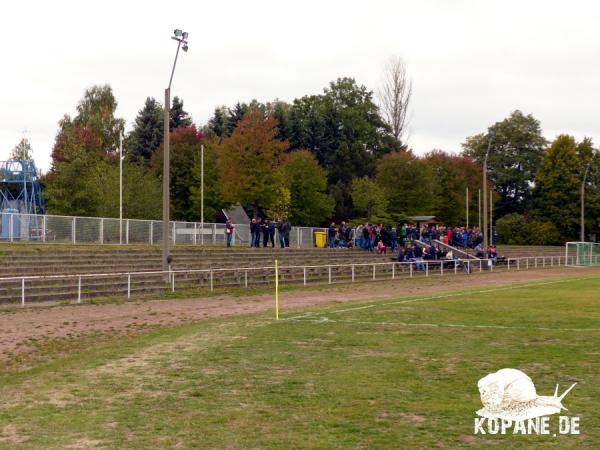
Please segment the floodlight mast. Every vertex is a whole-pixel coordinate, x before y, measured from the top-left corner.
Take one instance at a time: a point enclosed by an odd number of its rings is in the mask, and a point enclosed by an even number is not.
[[[163,164],[163,209],[162,232],[162,268],[165,273],[165,280],[168,281],[170,264],[172,259],[169,253],[170,243],[169,229],[170,217],[170,138],[169,134],[170,130],[170,90],[177,61],[179,50],[183,45],[183,50],[187,53],[188,45],[187,39],[189,34],[179,29],[175,29],[174,34],[171,38],[177,41],[178,45],[170,77],[168,86],[165,90],[164,117],[164,136],[163,145],[164,149]]]

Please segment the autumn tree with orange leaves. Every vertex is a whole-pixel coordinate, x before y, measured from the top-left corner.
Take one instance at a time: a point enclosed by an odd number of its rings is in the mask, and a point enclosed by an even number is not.
[[[259,207],[268,209],[274,206],[283,183],[278,167],[281,156],[288,146],[286,142],[282,142],[275,139],[278,131],[276,121],[271,115],[265,116],[259,111],[247,113],[235,128],[231,136],[222,140],[218,147],[218,168],[222,182],[223,198],[228,202],[244,204],[253,206],[253,216],[257,217]]]

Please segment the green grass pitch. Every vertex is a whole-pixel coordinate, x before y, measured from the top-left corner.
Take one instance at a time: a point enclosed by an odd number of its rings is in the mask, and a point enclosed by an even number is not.
[[[111,340],[45,365],[20,373],[5,373],[0,376],[0,448],[66,448],[71,445],[81,448],[366,448],[473,448],[493,446],[500,448],[600,448],[600,277],[589,277],[492,288],[428,297],[337,305],[301,311],[285,311],[285,294],[281,297],[282,313],[279,322],[264,314],[214,320],[168,329],[156,330],[145,335]],[[482,406],[476,384],[480,377],[504,367],[521,369],[532,378],[540,395],[551,395],[557,382],[563,389],[576,380],[577,385],[564,402],[569,415],[580,416],[581,435],[557,436],[474,436],[473,429],[474,412]]]

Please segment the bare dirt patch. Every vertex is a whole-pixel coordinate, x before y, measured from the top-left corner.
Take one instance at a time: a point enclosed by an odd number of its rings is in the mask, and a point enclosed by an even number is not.
[[[83,337],[95,337],[99,340],[106,336],[124,335],[142,332],[152,327],[167,327],[214,318],[270,311],[274,308],[273,295],[264,294],[245,297],[222,296],[218,297],[142,301],[112,304],[70,305],[51,307],[34,307],[1,311],[0,316],[0,362],[22,357],[35,352],[41,342],[56,339],[76,340]],[[281,293],[279,306],[285,311],[320,305],[365,300],[370,301],[421,295],[522,282],[544,281],[569,276],[575,277],[600,274],[600,268],[573,269],[565,268],[532,271],[521,271],[438,277],[336,286],[328,288],[309,288]],[[138,365],[144,361],[131,361],[129,366]]]

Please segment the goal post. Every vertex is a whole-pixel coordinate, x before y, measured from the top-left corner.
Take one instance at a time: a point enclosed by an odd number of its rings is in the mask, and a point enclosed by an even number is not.
[[[587,266],[596,266],[600,265],[600,243],[584,242],[567,242],[565,250],[565,265],[578,267]]]

